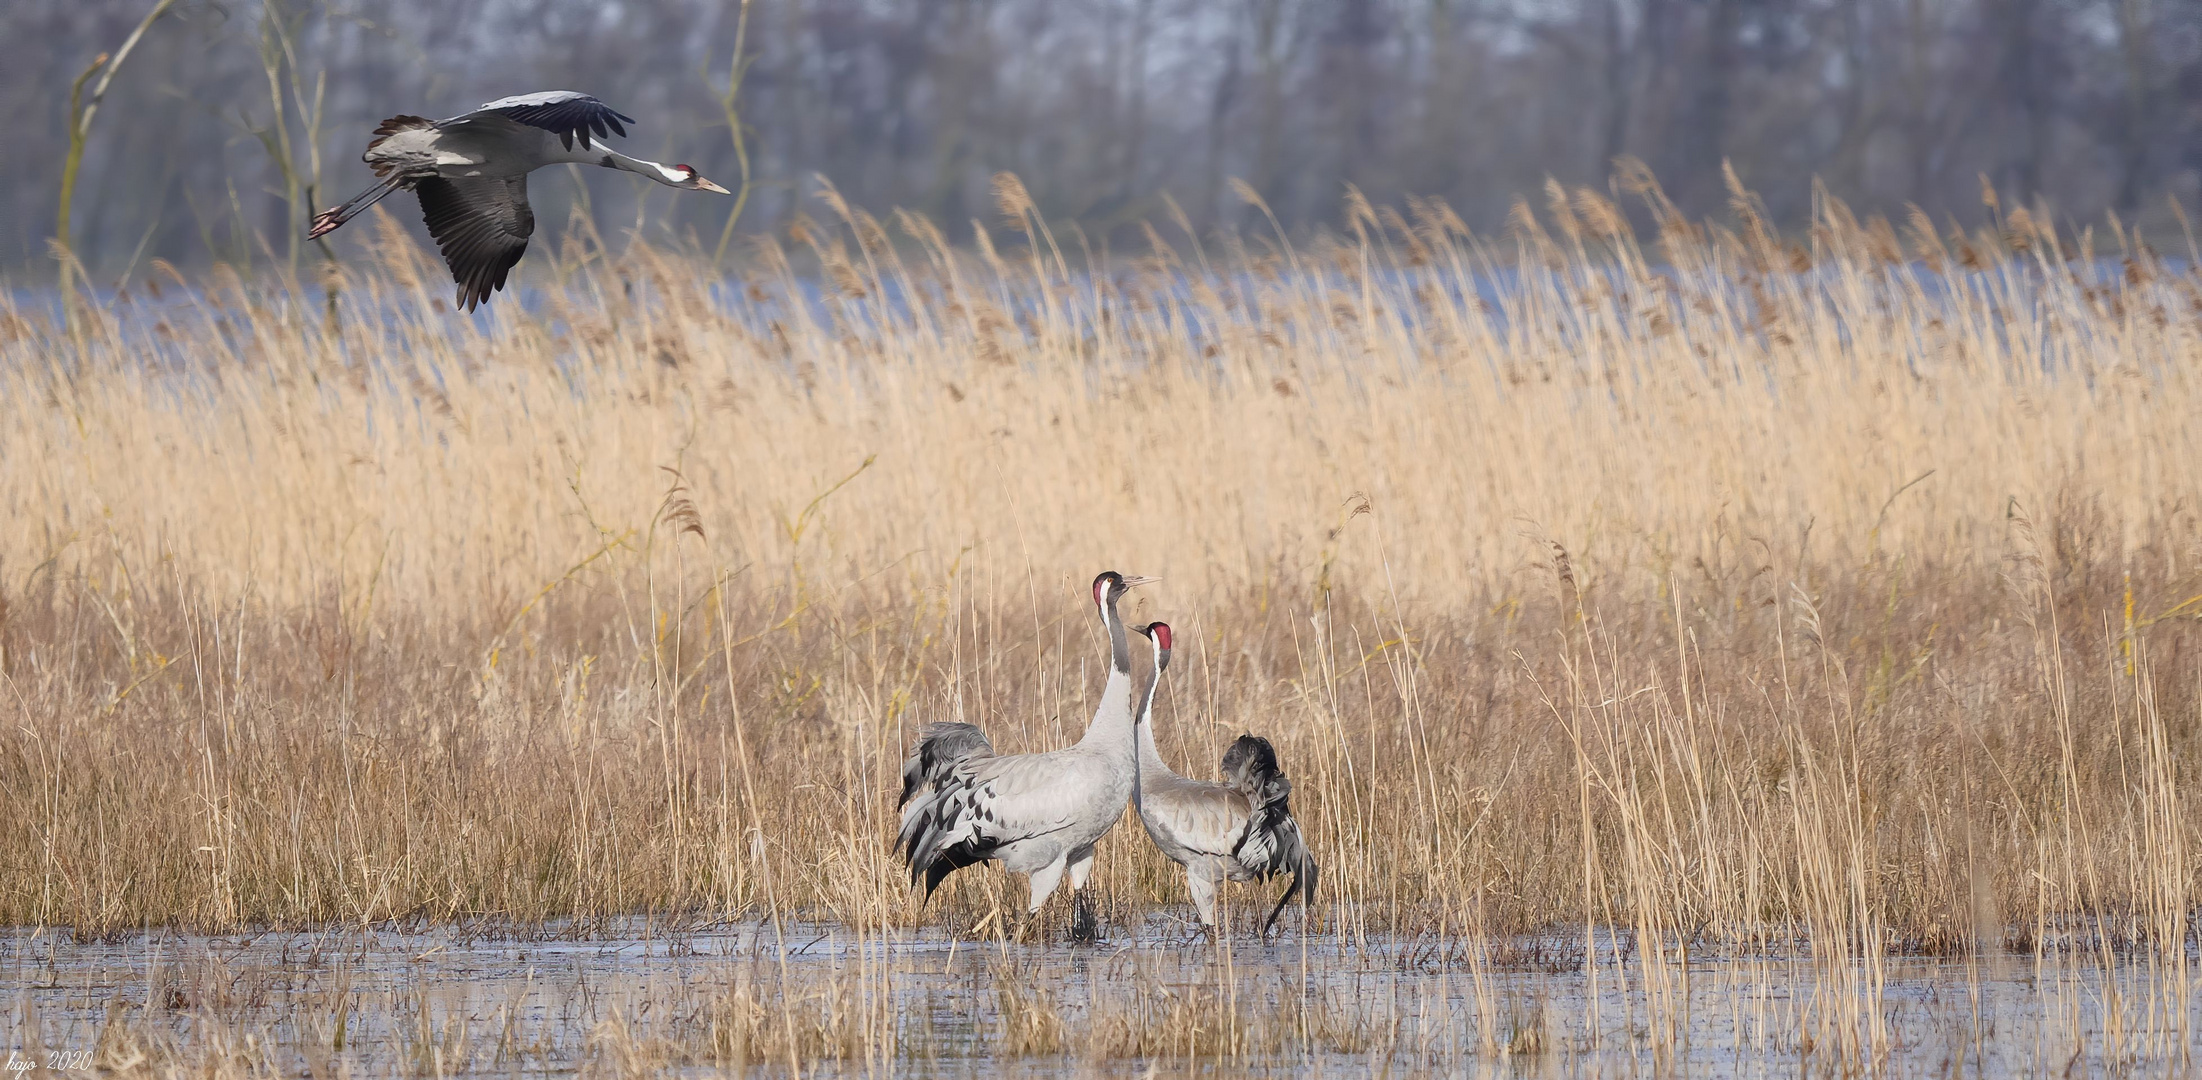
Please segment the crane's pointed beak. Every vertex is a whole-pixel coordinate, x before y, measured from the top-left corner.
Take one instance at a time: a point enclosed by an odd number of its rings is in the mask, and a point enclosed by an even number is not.
[[[1152,623],[1129,627],[1134,631],[1146,637],[1152,638]]]
[[[1160,577],[1142,576],[1128,576],[1121,579],[1125,588],[1131,588],[1153,583],[1160,580]]]
[[[695,181],[697,189],[722,194],[732,194],[729,190],[713,182],[698,176]]]

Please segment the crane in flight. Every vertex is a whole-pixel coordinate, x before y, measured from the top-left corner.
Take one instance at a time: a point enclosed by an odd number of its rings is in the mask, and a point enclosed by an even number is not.
[[[314,217],[307,239],[320,238],[395,191],[409,188],[417,194],[427,225],[457,283],[457,304],[469,312],[505,286],[509,272],[524,254],[536,223],[527,198],[527,174],[550,164],[586,164],[632,172],[673,188],[730,194],[686,164],[670,166],[614,152],[601,141],[637,122],[592,96],[567,89],[503,98],[453,118],[435,121],[412,115],[393,116],[379,124],[362,158],[380,180],[372,188]]]

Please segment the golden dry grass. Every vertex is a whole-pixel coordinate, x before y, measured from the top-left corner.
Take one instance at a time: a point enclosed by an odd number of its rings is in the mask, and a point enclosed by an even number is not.
[[[688,258],[578,239],[530,257],[550,280],[538,312],[502,296],[480,324],[447,313],[442,271],[386,225],[374,260],[313,287],[212,276],[85,320],[80,335],[15,311],[0,343],[0,922],[112,929],[472,918],[528,922],[640,912],[800,913],[868,928],[940,919],[966,929],[1023,894],[994,869],[967,872],[923,911],[890,856],[895,769],[914,729],[933,719],[978,722],[1008,752],[1064,745],[1081,731],[1102,661],[1083,586],[1101,568],[1162,575],[1131,614],[1170,619],[1185,641],[1157,711],[1164,756],[1201,775],[1241,730],[1275,740],[1326,877],[1315,922],[1344,933],[1622,927],[1643,947],[1605,959],[1658,1000],[1684,949],[1803,942],[1827,957],[1988,945],[2152,944],[2181,957],[2196,900],[2202,589],[2202,280],[2123,234],[2057,235],[2023,212],[1972,235],[1856,219],[1827,199],[1808,234],[1776,237],[1741,191],[1727,226],[1681,222],[1640,174],[1623,178],[1658,232],[1644,245],[1603,195],[1555,190],[1501,239],[1472,239],[1441,206],[1401,214],[1352,200],[1347,237],[1103,258],[1049,232],[1009,183],[996,245],[954,252],[930,225],[831,207],[722,295]],[[1135,827],[1104,840],[1096,884],[1105,917],[1185,898]]]

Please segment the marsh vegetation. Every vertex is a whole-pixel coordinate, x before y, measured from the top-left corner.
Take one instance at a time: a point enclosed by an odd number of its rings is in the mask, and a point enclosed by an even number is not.
[[[640,917],[689,926],[825,924],[851,942],[990,935],[1019,889],[991,870],[961,873],[922,911],[890,852],[899,758],[923,722],[972,721],[1006,753],[1066,745],[1083,728],[1102,664],[1084,586],[1101,567],[1161,575],[1125,612],[1176,626],[1180,650],[1155,712],[1163,756],[1201,776],[1240,731],[1266,733],[1294,776],[1294,809],[1326,872],[1303,936],[1323,959],[1431,950],[1474,1056],[1505,1047],[1502,982],[1532,968],[1572,980],[1580,1013],[1532,1038],[1576,1048],[1608,1028],[1677,1046],[1746,964],[1778,964],[1813,987],[1780,1024],[1790,1049],[1854,1069],[1905,1050],[1890,994],[1919,965],[1954,973],[1992,958],[2116,1062],[2183,1060],[2192,1041],[2202,657],[2202,282],[2187,238],[2174,260],[2115,223],[2074,234],[2025,209],[1991,205],[1979,230],[1858,218],[1823,196],[1809,231],[1779,236],[1740,188],[1721,222],[1687,222],[1638,171],[1607,193],[1553,188],[1502,236],[1472,237],[1442,205],[1347,206],[1345,234],[1196,241],[1181,230],[1113,255],[1048,229],[1013,177],[998,181],[999,223],[968,251],[916,216],[880,222],[832,195],[730,281],[699,270],[698,255],[574,234],[552,247],[529,291],[471,319],[449,312],[443,270],[388,224],[372,259],[309,279],[156,272],[68,323],[19,305],[0,323],[0,923],[42,929],[10,964],[164,928],[211,935],[478,925],[585,937]],[[858,977],[845,1013],[863,1034],[804,1034],[785,996],[749,989],[742,1053],[898,1061],[918,1035]],[[972,953],[1027,1052],[1086,1055],[1098,1009],[1152,1016]],[[1131,827],[1104,839],[1091,891],[1119,946],[1188,911],[1181,881]],[[1392,1028],[1304,983],[1305,1014],[1238,1005],[1266,1034],[1183,1054],[1253,1059],[1284,1046],[1360,1054]],[[1228,891],[1240,927],[1267,897]]]

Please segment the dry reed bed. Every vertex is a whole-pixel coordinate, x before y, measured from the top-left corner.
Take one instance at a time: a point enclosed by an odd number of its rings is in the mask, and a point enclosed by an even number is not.
[[[1082,587],[1102,567],[1163,575],[1132,614],[1171,619],[1186,642],[1157,712],[1165,755],[1200,774],[1243,729],[1277,740],[1326,875],[1317,923],[1349,934],[1424,929],[1483,934],[1607,923],[1638,933],[1649,974],[1684,940],[1745,949],[1807,941],[1823,956],[1989,944],[2152,943],[2182,965],[2197,889],[2198,652],[2202,283],[2122,232],[2060,237],[2016,210],[1977,234],[1859,220],[1828,199],[1808,235],[1775,237],[1740,192],[1728,226],[1684,223],[1640,174],[1622,184],[1656,226],[1645,245],[1604,195],[1555,190],[1500,240],[1474,239],[1440,206],[1402,215],[1351,200],[1348,237],[1105,258],[1048,229],[1008,179],[995,244],[953,252],[930,224],[829,207],[720,295],[693,259],[569,238],[534,314],[505,297],[479,322],[446,312],[441,271],[386,221],[376,259],[311,286],[211,277],[62,326],[12,312],[0,345],[0,922],[111,929],[479,917],[527,922],[643,911],[798,912],[869,928],[938,918],[969,928],[1022,894],[993,870],[968,873],[922,912],[890,857],[893,774],[913,730],[931,719],[977,721],[1008,751],[1075,739],[1099,677],[1100,648]],[[1134,828],[1106,840],[1096,880],[1106,915],[1185,898]]]

